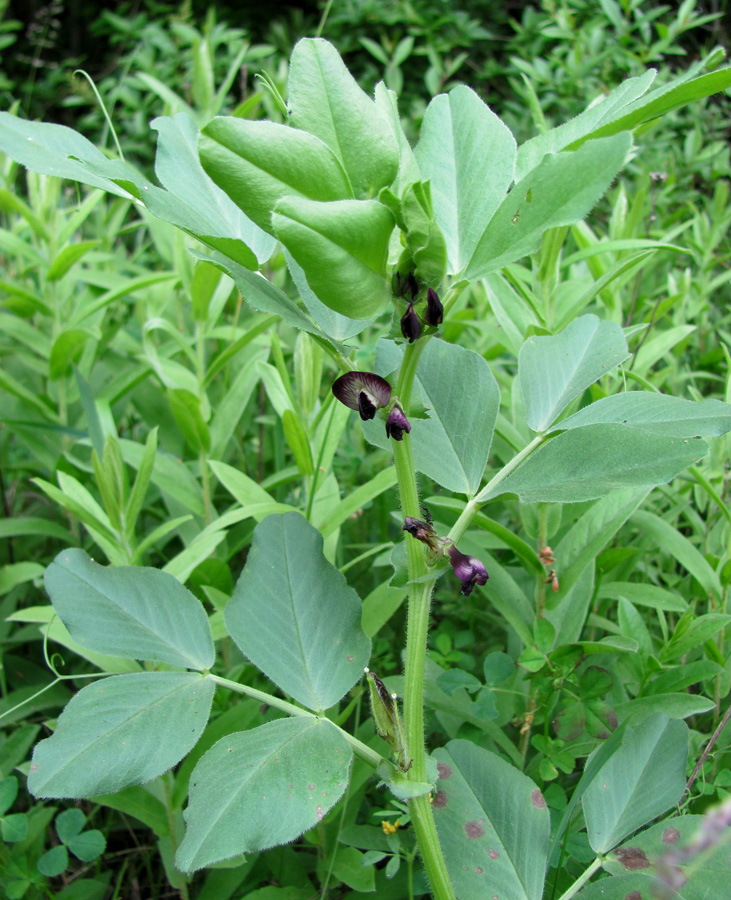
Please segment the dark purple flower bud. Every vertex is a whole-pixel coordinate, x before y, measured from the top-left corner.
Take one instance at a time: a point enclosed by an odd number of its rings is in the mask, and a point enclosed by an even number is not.
[[[413,272],[411,272],[405,280],[404,289],[404,295],[410,294],[412,302],[415,299],[419,291],[419,286],[417,281]]]
[[[397,441],[402,441],[404,432],[409,433],[412,428],[399,404],[395,404],[388,417],[386,424],[386,431],[387,437],[392,438]]]
[[[352,371],[340,376],[332,386],[333,393],[338,400],[349,408],[358,411],[362,420],[372,420],[375,416],[377,409],[385,407],[389,404],[391,397],[391,386],[386,380],[373,373],[364,373]]]
[[[411,344],[421,336],[422,329],[421,322],[418,315],[414,310],[413,300],[408,307],[400,322],[402,334]]]
[[[443,306],[435,290],[429,287],[427,294],[427,305],[425,315],[425,321],[430,326],[435,327],[442,323],[443,319]]]
[[[453,543],[448,549],[449,558],[455,575],[462,581],[461,593],[465,596],[469,596],[475,585],[484,585],[489,577],[484,564],[476,558],[462,554]]]

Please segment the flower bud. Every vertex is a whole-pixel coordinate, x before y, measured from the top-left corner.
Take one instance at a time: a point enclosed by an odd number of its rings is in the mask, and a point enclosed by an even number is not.
[[[395,404],[388,417],[386,424],[386,431],[387,437],[392,438],[397,441],[402,441],[404,432],[409,433],[412,428],[399,404]]]
[[[418,315],[414,310],[413,300],[409,305],[400,322],[402,334],[411,344],[421,336],[422,328],[421,322]]]
[[[443,319],[443,306],[436,291],[432,288],[428,288],[427,295],[427,305],[424,318],[426,323],[430,326],[435,327],[442,323]]]

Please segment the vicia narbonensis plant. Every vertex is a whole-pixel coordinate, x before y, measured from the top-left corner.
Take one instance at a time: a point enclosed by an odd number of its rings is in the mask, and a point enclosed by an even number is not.
[[[302,40],[292,53],[285,123],[216,117],[199,134],[186,115],[158,119],[157,187],[121,160],[108,159],[73,131],[0,114],[0,148],[31,169],[85,182],[127,197],[200,240],[211,250],[204,258],[231,275],[250,307],[276,316],[325,350],[339,373],[331,388],[338,402],[358,414],[368,442],[393,453],[393,473],[359,489],[358,505],[397,483],[404,540],[393,553],[409,603],[401,698],[374,673],[367,675],[379,751],[339,725],[338,704],[367,671],[371,644],[361,625],[361,601],[332,562],[332,537],[354,508],[347,497],[314,525],[313,504],[322,485],[308,455],[316,445],[329,466],[334,439],[290,414],[290,432],[303,449],[304,509],[268,504],[266,492],[220,461],[201,459],[245,504],[231,516],[259,518],[246,563],[220,623],[247,659],[277,686],[285,698],[215,674],[216,654],[208,617],[198,599],[171,575],[154,569],[98,565],[79,549],[63,551],[46,571],[46,588],[69,635],[110,676],[79,690],[34,754],[28,787],[37,797],[89,798],[157,778],[182,760],[204,733],[217,686],[247,695],[282,712],[283,718],[223,737],[205,752],[191,774],[184,835],[175,862],[183,873],[291,841],[324,820],[346,792],[354,753],[373,767],[384,786],[407,805],[430,888],[436,898],[541,900],[546,871],[582,798],[588,839],[597,858],[563,895],[576,893],[624,838],[680,800],[687,750],[687,726],[658,711],[643,721],[622,721],[590,759],[565,816],[552,824],[542,792],[520,768],[497,728],[485,734],[492,751],[468,740],[454,739],[430,754],[425,743],[424,690],[431,601],[436,581],[452,567],[454,591],[491,601],[513,629],[520,666],[535,673],[558,647],[581,656],[580,637],[591,599],[587,555],[603,547],[654,486],[668,481],[707,452],[704,440],[731,430],[731,407],[718,401],[691,402],[645,391],[615,393],[579,408],[586,391],[629,357],[621,324],[582,313],[605,283],[577,298],[556,293],[561,247],[568,227],[584,218],[607,190],[633,152],[632,130],[670,108],[731,85],[731,72],[690,73],[652,92],[653,72],[630,80],[570,122],[517,147],[511,132],[471,89],[461,86],[429,103],[415,149],[403,135],[394,94],[379,83],[372,100],[355,84],[334,48],[323,40]],[[532,303],[540,322],[521,346],[517,360],[523,421],[500,432],[513,457],[485,476],[499,412],[499,386],[484,356],[441,338],[458,303],[468,302],[474,285],[485,291],[499,324],[515,339],[507,299]],[[490,527],[522,557],[537,585],[534,608],[497,563],[467,554],[466,532],[491,501],[508,496],[539,507],[539,553],[495,523]],[[573,531],[553,552],[548,546],[547,504],[587,502],[599,539],[581,556]],[[457,520],[448,531],[431,522],[419,495],[420,474],[451,494]],[[280,246],[302,302],[296,302],[257,272]],[[382,329],[367,368],[350,358],[355,337]],[[534,282],[499,273],[540,247]],[[338,437],[346,423],[333,398],[320,423]],[[641,772],[627,793],[621,778],[626,771]]]

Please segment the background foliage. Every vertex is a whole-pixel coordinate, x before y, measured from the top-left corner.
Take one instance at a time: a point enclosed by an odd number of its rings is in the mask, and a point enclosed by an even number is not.
[[[0,835],[0,884],[9,897],[102,897],[151,896],[295,898],[368,894],[398,898],[426,891],[404,805],[377,788],[364,762],[357,760],[346,797],[297,842],[185,878],[173,865],[191,771],[204,753],[226,735],[279,721],[279,711],[217,689],[210,723],[183,764],[147,784],[75,804],[34,801],[24,788],[32,747],[94,671],[139,679],[139,663],[79,646],[47,605],[42,573],[64,547],[81,547],[101,563],[154,566],[179,579],[206,607],[223,677],[272,692],[274,686],[224,633],[223,616],[261,520],[311,502],[310,519],[324,536],[324,553],[363,599],[363,629],[374,646],[370,664],[398,691],[405,620],[397,554],[401,525],[389,454],[371,446],[329,393],[335,370],[317,341],[267,312],[266,296],[255,311],[241,301],[242,272],[197,263],[198,242],[124,198],[31,172],[3,156],[0,236],[2,555],[0,573]],[[427,733],[442,765],[469,768],[470,746],[489,747],[541,785],[554,825],[569,810],[559,866],[550,871],[546,896],[559,896],[599,849],[603,824],[568,807],[588,756],[628,714],[643,708],[688,721],[691,769],[728,708],[731,674],[728,635],[731,511],[728,489],[729,437],[719,437],[704,460],[656,491],[630,489],[569,505],[494,501],[459,546],[486,561],[492,581],[465,598],[444,578],[437,583],[427,674]],[[632,162],[588,220],[566,230],[561,259],[545,243],[539,257],[490,276],[459,299],[442,335],[488,360],[501,396],[488,476],[524,444],[525,400],[515,386],[520,347],[528,336],[559,332],[585,311],[623,327],[631,355],[619,374],[606,375],[587,389],[587,401],[617,393],[622,381],[679,398],[729,400],[729,192],[728,99],[722,95],[680,109],[647,126]],[[522,141],[581,112],[590,101],[653,65],[661,82],[728,40],[726,11],[618,0],[530,4],[353,1],[333,4],[323,30],[366,91],[381,79],[398,92],[405,131],[415,140],[430,97],[464,82],[474,87]],[[98,146],[113,151],[113,134],[89,84],[72,70],[86,67],[103,99],[124,156],[155,180],[155,116],[187,111],[201,128],[218,112],[282,121],[275,90],[286,96],[287,60],[297,39],[316,30],[322,9],[284,5],[272,21],[257,4],[201,10],[196,5],[144,4],[105,11],[57,2],[42,6],[4,4],[0,29],[2,109],[74,126]],[[731,792],[731,731],[724,727],[682,799],[683,812],[699,815]],[[461,507],[449,489],[425,476],[421,494],[441,534],[455,522]],[[359,683],[333,712],[365,742],[379,747]],[[266,272],[276,286],[298,297],[283,258],[274,257]],[[387,352],[368,328],[359,339],[356,361]],[[553,613],[552,578],[577,601],[569,613]],[[59,669],[77,679],[53,685],[44,657],[44,637]],[[561,565],[555,575],[536,550],[549,543]],[[636,750],[663,745],[660,725]],[[157,179],[169,188],[174,176],[158,160]],[[520,606],[532,596],[545,618]],[[181,148],[183,132],[167,134]]]

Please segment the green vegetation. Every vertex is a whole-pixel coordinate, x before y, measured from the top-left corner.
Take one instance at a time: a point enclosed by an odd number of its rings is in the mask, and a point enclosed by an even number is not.
[[[643,0],[550,0],[514,10],[482,0],[344,0],[267,20],[255,9],[143,3],[84,23],[105,49],[97,59],[63,59],[70,27],[58,0],[26,22],[0,2],[0,501],[0,893],[9,898],[251,900],[507,896],[527,900],[725,896],[731,873],[731,493],[729,91],[724,19],[687,0],[676,9]]]

